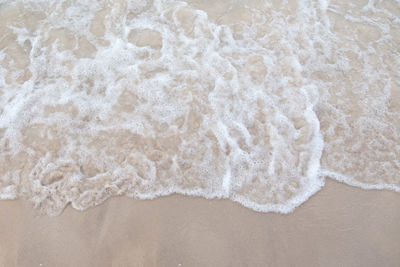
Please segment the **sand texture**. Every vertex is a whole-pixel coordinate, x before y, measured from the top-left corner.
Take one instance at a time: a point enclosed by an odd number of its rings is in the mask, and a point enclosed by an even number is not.
[[[289,215],[283,215],[272,213],[258,213],[226,200],[207,200],[200,198],[174,196],[148,201],[140,201],[127,198],[112,198],[101,205],[83,212],[77,211],[69,207],[58,217],[39,216],[26,201],[0,201],[0,266],[91,266],[95,267],[110,266],[290,266],[400,266],[400,195],[392,192],[382,191],[367,191],[330,181],[324,189]]]

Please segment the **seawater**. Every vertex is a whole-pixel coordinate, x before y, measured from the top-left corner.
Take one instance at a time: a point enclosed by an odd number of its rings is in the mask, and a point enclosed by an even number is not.
[[[76,1],[4,1],[0,2],[0,199],[24,198],[34,203],[35,207],[50,215],[59,214],[69,202],[75,209],[84,209],[101,203],[111,196],[122,195],[140,199],[149,199],[174,193],[211,198],[229,198],[257,211],[289,213],[323,187],[326,177],[362,188],[400,190],[400,1],[329,1],[325,0],[271,1],[245,0],[195,1],[140,0]]]

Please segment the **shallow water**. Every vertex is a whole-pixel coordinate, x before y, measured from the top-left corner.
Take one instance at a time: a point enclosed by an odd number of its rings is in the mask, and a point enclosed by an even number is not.
[[[99,204],[112,195],[124,195],[144,199],[176,193],[214,198],[229,198],[257,211],[290,212],[319,190],[327,177],[367,189],[388,189],[400,191],[400,1],[394,1],[270,1],[142,1],[0,1],[0,198],[9,199],[21,197],[29,200],[45,213],[58,215],[69,202],[74,208],[83,209]]]

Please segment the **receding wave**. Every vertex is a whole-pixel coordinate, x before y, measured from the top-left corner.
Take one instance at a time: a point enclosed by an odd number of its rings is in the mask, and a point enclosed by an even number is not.
[[[326,177],[364,188],[400,190],[400,7],[399,1],[285,1],[169,1],[165,0],[143,1],[0,1],[0,199],[22,198],[30,200],[36,207],[49,214],[59,214],[68,203],[78,210],[99,204],[111,196],[122,195],[144,199],[175,193],[212,198],[229,198],[257,211],[290,212],[323,187]]]

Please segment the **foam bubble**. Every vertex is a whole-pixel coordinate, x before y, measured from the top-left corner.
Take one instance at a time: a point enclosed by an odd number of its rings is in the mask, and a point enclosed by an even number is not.
[[[326,177],[364,188],[400,190],[400,126],[398,101],[400,89],[400,58],[398,53],[400,26],[398,4],[369,2],[365,5],[327,1],[307,1],[277,5],[258,0],[230,2],[178,1],[155,0],[151,1],[60,1],[53,5],[51,1],[6,2],[1,6],[0,80],[0,199],[23,197],[33,202],[36,207],[49,214],[58,214],[69,202],[76,209],[85,209],[118,194],[146,200],[175,193],[213,198],[229,198],[257,211],[290,212],[322,188]]]

